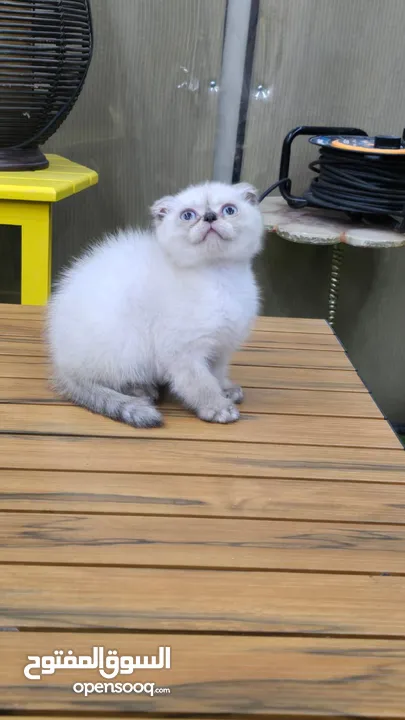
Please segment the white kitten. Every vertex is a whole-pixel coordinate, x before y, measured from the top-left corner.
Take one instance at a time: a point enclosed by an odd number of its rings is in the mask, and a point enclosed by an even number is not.
[[[154,405],[159,387],[166,385],[203,420],[222,423],[238,420],[239,414],[234,404],[243,401],[242,390],[228,380],[227,368],[232,353],[245,339],[258,309],[258,293],[251,267],[251,260],[260,251],[263,227],[255,189],[246,184],[208,183],[187,188],[174,197],[166,197],[153,205],[154,230],[150,231],[127,230],[108,237],[89,250],[64,273],[49,302],[47,332],[56,388],[62,395],[94,412],[141,428],[162,425],[162,417]]]

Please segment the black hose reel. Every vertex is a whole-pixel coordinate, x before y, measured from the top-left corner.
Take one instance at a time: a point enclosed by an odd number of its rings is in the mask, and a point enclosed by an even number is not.
[[[354,223],[404,234],[405,230],[405,129],[402,136],[378,135],[371,137],[363,130],[357,128],[318,126],[298,126],[289,132],[283,141],[278,181],[265,190],[260,197],[260,202],[278,188],[281,195],[292,209],[311,208],[338,211]],[[293,141],[299,136],[309,136],[309,142],[319,148],[318,158],[309,164],[309,169],[315,174],[307,190],[300,196],[293,194],[291,180],[289,176],[291,154]],[[343,245],[335,244],[333,250],[329,296],[329,322],[333,326],[335,318]]]

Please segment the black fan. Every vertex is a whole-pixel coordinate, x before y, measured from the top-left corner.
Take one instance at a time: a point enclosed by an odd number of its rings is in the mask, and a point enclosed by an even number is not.
[[[89,0],[0,0],[0,170],[42,169],[48,167],[48,162],[38,146],[46,141],[57,129],[68,115],[78,97],[86,77],[92,54],[93,37],[91,15]]]

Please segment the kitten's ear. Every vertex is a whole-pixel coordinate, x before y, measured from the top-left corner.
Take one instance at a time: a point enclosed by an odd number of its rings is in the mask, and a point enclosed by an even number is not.
[[[255,187],[248,183],[242,182],[234,185],[235,188],[241,195],[246,201],[253,205],[258,205],[259,201],[259,194]]]
[[[151,214],[155,222],[160,222],[166,216],[170,209],[173,198],[172,196],[165,196],[153,204],[150,209]]]

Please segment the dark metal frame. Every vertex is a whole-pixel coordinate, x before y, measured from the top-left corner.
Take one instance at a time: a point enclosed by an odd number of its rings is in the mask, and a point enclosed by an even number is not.
[[[318,126],[298,126],[287,134],[283,142],[279,172],[280,192],[283,197],[291,208],[310,207],[320,207],[315,203],[311,202],[311,200],[305,197],[295,196],[291,194],[292,183],[289,177],[289,170],[292,144],[295,138],[301,135],[305,136],[328,135],[361,136],[369,136],[366,132],[357,128]]]

